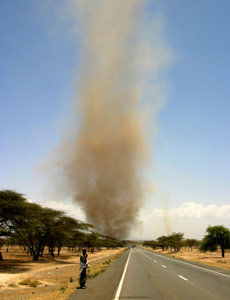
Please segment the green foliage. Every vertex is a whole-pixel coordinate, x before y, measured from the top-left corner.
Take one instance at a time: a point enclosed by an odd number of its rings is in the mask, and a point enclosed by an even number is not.
[[[158,237],[157,242],[158,240],[158,246],[162,248],[162,251],[165,251],[163,250],[168,249],[169,245],[169,237],[165,236],[160,236],[162,237]]]
[[[54,257],[54,251],[57,247],[59,256],[62,247],[67,246],[70,248],[79,248],[86,247],[93,252],[96,248],[98,250],[102,247],[112,248],[125,246],[123,242],[100,234],[93,231],[93,226],[79,221],[73,218],[67,216],[61,211],[42,207],[37,204],[28,202],[24,195],[10,190],[0,190],[0,237],[4,236],[9,238],[0,240],[8,245],[13,244],[23,245],[28,248],[34,260],[38,260],[40,256],[42,256],[45,246],[48,246],[50,254]]]
[[[59,217],[56,221],[55,225],[52,229],[49,235],[49,238],[47,243],[50,250],[50,255],[54,256],[53,250],[56,246],[58,249],[58,257],[60,254],[61,248],[69,243],[69,241],[74,240],[75,234],[76,234],[80,231],[79,230],[87,228],[85,224],[78,221],[73,218],[64,215]]]
[[[63,234],[71,230],[72,227],[78,223],[76,220],[65,216],[63,212],[48,208],[44,208],[37,204],[33,203],[28,203],[23,195],[12,191],[4,190],[0,192],[0,219],[1,225],[7,233],[29,248],[31,254],[36,261],[41,256],[45,246],[50,239],[51,241],[54,237],[56,242],[63,240]]]
[[[161,248],[163,252],[164,250],[169,248],[174,249],[175,252],[178,252],[182,246],[183,244],[183,233],[173,233],[173,234],[168,236],[164,236],[158,237],[156,241],[144,241],[143,245],[146,246],[152,247],[153,249],[160,248]]]
[[[191,248],[192,249],[193,247],[197,247],[201,244],[200,243],[198,240],[194,239],[186,239],[184,242],[184,246],[187,247]]]
[[[221,225],[216,225],[218,226],[209,226],[206,230],[207,233],[202,241],[200,248],[201,251],[216,251],[218,247],[219,246],[220,246],[222,254],[222,257],[224,257],[225,253],[225,249],[226,249],[230,248],[230,233],[229,229]]]
[[[162,250],[168,249],[169,248],[174,249],[175,253],[176,252],[180,251],[181,246],[182,248],[183,242],[183,233],[173,233],[172,235],[166,236],[162,236],[157,239],[158,243],[158,246],[162,248]]]
[[[145,241],[143,242],[143,246],[150,247],[153,249],[156,249],[158,246],[159,245],[157,241],[151,240],[147,241]]]

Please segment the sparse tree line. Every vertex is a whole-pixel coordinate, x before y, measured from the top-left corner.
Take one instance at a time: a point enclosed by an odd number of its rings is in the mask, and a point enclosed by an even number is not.
[[[221,250],[222,257],[226,256],[225,255],[225,250],[230,248],[230,230],[222,225],[215,226],[209,226],[206,230],[206,234],[201,242],[195,239],[184,239],[184,233],[174,233],[168,236],[161,236],[155,240],[144,241],[143,245],[155,249],[161,248],[162,251],[170,249],[175,252],[179,252],[182,247],[190,248],[190,249],[194,248],[198,248],[201,252],[212,251],[210,252],[216,251],[219,247]]]
[[[93,226],[89,224],[84,223],[66,215],[65,213],[61,211],[43,207],[37,204],[28,202],[24,195],[11,190],[0,190],[0,247],[6,244],[8,252],[8,245],[21,245],[33,258],[36,262],[42,256],[46,247],[49,253],[54,258],[56,250],[59,257],[62,247],[68,247],[69,251],[79,251],[84,247],[89,249],[87,250],[93,252],[97,249],[99,251],[101,247],[112,248],[124,246],[124,242],[108,237],[102,235],[94,231]],[[0,260],[3,260],[1,252],[0,253]]]

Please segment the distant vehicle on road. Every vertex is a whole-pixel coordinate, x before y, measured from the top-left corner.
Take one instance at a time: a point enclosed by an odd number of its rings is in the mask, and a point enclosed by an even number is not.
[[[133,246],[132,244],[132,248],[135,248],[136,247],[135,243]]]

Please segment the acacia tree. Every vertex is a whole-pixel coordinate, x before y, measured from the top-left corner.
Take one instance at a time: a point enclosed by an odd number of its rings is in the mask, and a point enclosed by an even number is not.
[[[4,245],[5,241],[3,238],[0,238],[0,251],[2,247]],[[0,252],[0,261],[3,261],[3,259],[1,251]]]
[[[193,247],[195,247],[199,246],[199,241],[195,239],[186,239],[184,242],[184,246],[187,247],[188,247],[192,250]]]
[[[0,193],[0,236],[2,236],[6,237],[11,235],[12,229],[13,231],[11,220],[10,222],[11,217],[9,217],[13,215],[17,216],[22,211],[21,208],[24,204],[26,200],[25,199],[23,195],[10,190],[1,190]],[[1,258],[2,260],[2,254],[1,256],[0,254]]]
[[[54,257],[54,248],[57,247],[58,253],[58,257],[60,254],[60,252],[63,246],[72,244],[73,246],[73,241],[78,234],[80,229],[81,230],[87,230],[88,228],[88,224],[83,223],[73,218],[64,215],[59,218],[56,222],[55,227],[53,227],[48,239],[47,246],[48,244],[50,254]]]
[[[109,249],[110,248],[124,247],[126,242],[125,241],[121,241],[111,237],[99,234],[98,243],[100,247],[105,247]]]
[[[14,191],[8,190],[0,190],[0,224],[2,228],[4,228],[5,232],[9,235],[12,233],[18,237],[29,250],[35,261],[38,260],[43,251],[48,238],[51,231],[55,226],[58,220],[63,214],[62,212],[47,208],[43,208],[39,205],[34,203],[28,203],[23,195]]]
[[[173,233],[170,237],[169,235],[170,241],[170,246],[173,247],[175,252],[179,252],[181,247],[182,247],[183,243],[183,238],[184,234],[182,233]]]
[[[167,250],[169,245],[168,242],[168,237],[166,236],[161,236],[157,238],[157,242],[159,247],[163,249],[162,250],[163,252],[166,248]]]
[[[212,251],[212,252],[217,250],[218,246],[220,246],[222,255],[223,258],[225,255],[225,249],[226,249],[230,248],[230,233],[229,229],[221,225],[216,225],[218,226],[209,226],[206,230],[207,233],[202,241],[200,248],[201,251]]]
[[[92,230],[93,226],[89,224],[83,223],[65,215],[63,212],[48,208],[44,208],[37,204],[33,203],[28,203],[24,195],[10,190],[0,190],[0,235],[11,236],[18,244],[22,244],[27,247],[30,253],[35,261],[39,259],[43,252],[46,245],[48,245],[50,254],[54,256],[54,248],[57,247],[59,256],[63,244],[69,247],[88,247],[93,252],[95,248],[99,249],[103,245],[109,245],[113,247],[121,246],[121,242],[111,238],[105,237],[93,231]]]
[[[148,240],[150,241],[145,241],[143,242],[143,246],[150,247],[153,249],[155,249],[159,246],[157,241],[153,240]]]

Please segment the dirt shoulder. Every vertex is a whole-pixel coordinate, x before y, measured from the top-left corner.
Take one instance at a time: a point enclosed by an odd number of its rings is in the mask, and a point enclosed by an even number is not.
[[[0,263],[0,300],[13,300],[17,299],[28,300],[42,300],[65,299],[78,287],[79,271],[79,259],[80,253],[69,253],[66,249],[59,259],[49,260],[45,258],[38,262],[26,261],[7,259],[7,253],[4,253],[5,260]],[[90,268],[87,277],[92,278],[105,269],[109,263],[124,251],[123,247],[118,249],[103,250],[93,253],[89,253],[89,260]],[[38,286],[34,287],[30,287],[31,283]],[[23,282],[28,285],[19,284]]]
[[[197,263],[206,265],[219,268],[226,270],[230,270],[230,253],[228,250],[225,254],[224,258],[221,257],[221,251],[213,252],[209,252],[203,253],[201,252],[197,249],[182,249],[178,252],[174,252],[169,250],[162,251],[161,249],[153,250],[152,248],[148,247],[142,247],[145,249],[149,250],[153,252],[162,254],[181,259],[188,261],[195,262]]]

